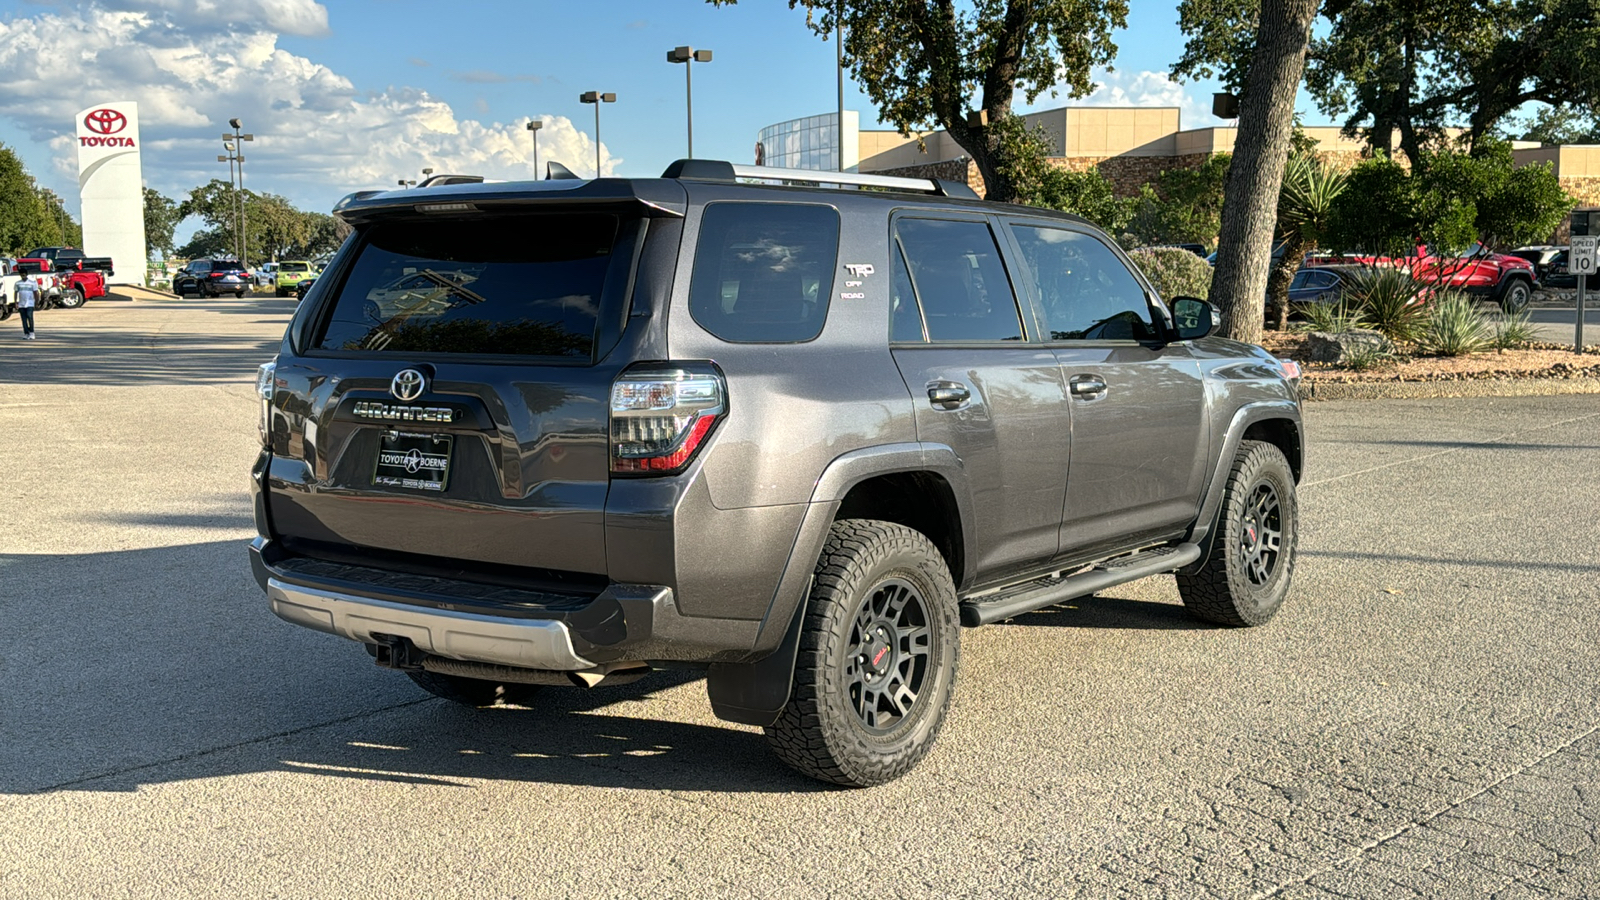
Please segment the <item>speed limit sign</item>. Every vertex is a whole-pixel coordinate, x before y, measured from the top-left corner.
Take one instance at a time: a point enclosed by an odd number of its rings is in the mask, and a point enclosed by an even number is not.
[[[1585,276],[1594,274],[1597,269],[1597,244],[1600,244],[1600,236],[1571,236],[1571,261],[1569,270],[1571,274]]]

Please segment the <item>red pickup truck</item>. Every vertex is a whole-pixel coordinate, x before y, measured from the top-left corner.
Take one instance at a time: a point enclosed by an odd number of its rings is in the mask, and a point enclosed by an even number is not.
[[[1394,261],[1408,266],[1413,278],[1462,291],[1468,294],[1492,298],[1507,312],[1516,312],[1526,308],[1538,283],[1534,266],[1525,259],[1505,254],[1489,252],[1481,247],[1459,257],[1417,256]]]
[[[68,308],[80,307],[84,301],[106,296],[106,278],[114,274],[112,258],[87,257],[81,249],[64,247],[45,247],[36,249],[16,261],[19,270],[30,269],[43,273],[55,273],[60,281],[61,291],[54,299],[59,305]]]

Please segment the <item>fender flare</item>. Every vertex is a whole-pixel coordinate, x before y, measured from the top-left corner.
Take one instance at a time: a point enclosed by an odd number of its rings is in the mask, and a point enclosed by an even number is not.
[[[1227,480],[1244,434],[1252,424],[1266,420],[1285,419],[1292,421],[1303,449],[1304,443],[1302,419],[1299,403],[1288,399],[1258,401],[1246,404],[1236,411],[1226,430],[1219,455],[1203,496],[1197,516],[1186,541],[1199,545],[1202,551],[1200,558],[1180,571],[1189,574],[1199,571],[1208,560],[1214,541],[1215,526],[1226,489]],[[1290,460],[1296,472],[1301,470],[1300,460]]]
[[[720,719],[765,727],[773,724],[789,700],[805,609],[816,564],[840,505],[853,487],[870,478],[902,472],[928,472],[942,476],[951,489],[962,525],[962,546],[968,560],[975,556],[975,538],[970,527],[972,502],[962,459],[946,444],[907,442],[858,449],[838,456],[820,474],[783,572],[752,649],[756,661],[743,663],[714,663],[708,668],[707,687],[713,711]]]

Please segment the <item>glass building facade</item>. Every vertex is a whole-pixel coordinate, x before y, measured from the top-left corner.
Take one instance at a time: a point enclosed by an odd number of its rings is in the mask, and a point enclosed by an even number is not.
[[[806,117],[772,125],[760,130],[756,149],[757,163],[768,166],[811,170],[838,171],[842,152],[844,170],[854,171],[859,163],[859,112],[845,111],[842,142],[836,113]]]

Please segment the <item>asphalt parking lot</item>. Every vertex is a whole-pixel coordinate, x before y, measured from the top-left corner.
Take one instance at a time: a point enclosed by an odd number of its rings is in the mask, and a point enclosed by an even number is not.
[[[770,758],[758,731],[716,721],[693,677],[671,673],[592,693],[545,691],[533,709],[467,710],[427,696],[349,643],[277,621],[247,571],[244,544],[253,533],[243,485],[256,445],[253,370],[271,354],[293,300],[107,302],[39,314],[39,340],[24,344],[15,319],[0,324],[0,749],[0,897],[472,897],[865,896],[869,897],[1600,897],[1600,396],[1310,404],[1301,555],[1292,598],[1274,623],[1247,632],[1207,627],[1185,617],[1169,578],[1151,579],[963,635],[963,664],[951,717],[931,758],[904,780],[865,792],[824,789]]]
[[[1529,317],[1539,340],[1574,345],[1576,336],[1576,309],[1570,306],[1530,308]],[[1584,319],[1585,347],[1600,346],[1600,297],[1591,297],[1587,300]]]

